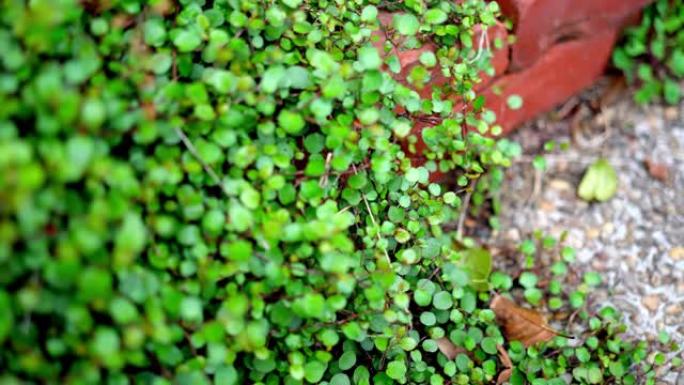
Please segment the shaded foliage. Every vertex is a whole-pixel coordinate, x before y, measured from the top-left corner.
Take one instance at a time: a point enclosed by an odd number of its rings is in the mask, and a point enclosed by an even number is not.
[[[681,1],[665,0],[658,0],[644,10],[640,24],[631,27],[626,30],[623,42],[614,52],[613,59],[614,64],[623,71],[630,82],[638,84],[639,88],[633,98],[639,103],[647,103],[659,100],[663,100],[670,104],[677,104],[681,100],[684,75],[684,5]]]

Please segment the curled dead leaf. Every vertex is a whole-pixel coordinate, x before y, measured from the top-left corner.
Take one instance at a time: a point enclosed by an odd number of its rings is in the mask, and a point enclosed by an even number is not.
[[[453,360],[459,353],[468,353],[465,349],[457,346],[451,342],[448,338],[443,337],[436,340],[438,348],[449,360]]]
[[[505,368],[512,368],[513,365],[511,360],[505,348],[501,345],[497,345],[497,349],[499,353],[499,357],[501,361]]]
[[[516,340],[521,342],[527,347],[542,341],[547,341],[560,334],[548,326],[543,316],[539,313],[533,310],[524,308],[517,305],[512,301],[504,297],[496,294],[490,304],[490,308],[494,311],[498,323],[503,329],[505,337],[510,341]]]
[[[496,385],[500,385],[503,384],[509,380],[512,374],[512,368],[507,368],[509,369],[505,369],[500,372],[497,378]]]
[[[504,368],[498,375],[496,384],[500,385],[508,381],[512,374],[513,369],[513,365],[507,352],[503,346],[497,344],[497,349],[499,353],[499,357],[502,364]]]

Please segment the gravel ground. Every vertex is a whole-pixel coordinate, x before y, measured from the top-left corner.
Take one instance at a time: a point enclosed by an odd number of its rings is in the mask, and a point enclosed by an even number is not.
[[[624,312],[630,336],[653,339],[663,329],[675,340],[684,346],[684,103],[678,107],[640,107],[633,104],[624,90],[608,107],[600,107],[596,100],[611,92],[602,88],[591,90],[560,108],[555,114],[566,118],[554,118],[552,114],[521,129],[512,137],[523,146],[525,157],[508,171],[502,205],[506,210],[500,216],[502,232],[491,235],[495,244],[518,242],[536,229],[558,236],[565,230],[569,231],[567,242],[578,250],[577,268],[601,272],[605,283],[593,295],[595,304],[611,304]],[[576,197],[576,188],[586,167],[600,156],[607,158],[617,171],[621,183],[618,192],[609,202],[589,204]],[[571,142],[570,149],[547,154],[547,169],[543,174],[534,170],[528,159],[540,152],[544,142],[552,138],[557,141]],[[663,370],[660,384],[684,385],[684,370],[680,369]]]

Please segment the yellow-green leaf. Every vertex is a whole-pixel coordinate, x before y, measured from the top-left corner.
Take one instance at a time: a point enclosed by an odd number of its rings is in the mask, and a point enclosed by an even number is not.
[[[607,160],[603,159],[599,159],[588,168],[578,188],[578,193],[579,197],[587,201],[597,201],[601,202],[609,200],[617,191],[618,183],[617,173]]]

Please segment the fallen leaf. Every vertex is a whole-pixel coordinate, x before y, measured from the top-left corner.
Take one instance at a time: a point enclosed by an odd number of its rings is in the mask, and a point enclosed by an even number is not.
[[[601,202],[606,201],[612,197],[617,191],[618,183],[617,173],[607,160],[603,159],[599,159],[588,168],[583,177],[578,188],[578,193],[579,197],[587,201],[595,200]]]
[[[478,291],[485,291],[489,290],[489,286],[488,279],[492,269],[492,257],[490,252],[483,248],[472,248],[474,249],[469,249],[463,253],[462,266],[464,270],[468,273],[471,287]]]
[[[521,342],[527,347],[542,341],[547,341],[560,334],[548,326],[543,316],[538,312],[518,306],[512,301],[497,294],[495,295],[490,304],[490,308],[495,312],[497,321],[503,329],[505,337],[510,341],[516,340]]]
[[[459,353],[467,353],[467,350],[461,347],[458,347],[451,342],[447,337],[443,337],[436,340],[439,349],[449,360],[453,360]]]
[[[496,385],[500,385],[503,384],[509,380],[512,374],[512,370],[513,369],[509,368],[501,371],[498,376],[497,379]]]
[[[513,365],[507,352],[501,345],[497,345],[497,349],[499,353],[499,357],[502,364],[503,364],[504,368],[498,375],[496,384],[500,385],[508,381],[512,374],[513,369]]]
[[[507,352],[503,346],[501,345],[497,345],[497,351],[498,349],[500,359],[505,368],[512,368],[512,362]]]
[[[666,164],[656,162],[650,159],[646,159],[645,162],[646,167],[650,175],[654,178],[660,181],[665,182],[669,179],[669,169]]]

